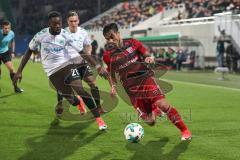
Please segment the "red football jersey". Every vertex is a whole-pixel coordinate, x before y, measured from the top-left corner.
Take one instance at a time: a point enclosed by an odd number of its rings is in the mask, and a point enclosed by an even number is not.
[[[103,60],[107,65],[107,70],[112,74],[118,73],[119,76],[121,81],[122,82],[124,87],[127,87],[138,84],[144,79],[154,72],[144,63],[144,54],[146,54],[147,50],[143,45],[143,44],[135,39],[129,39],[127,40],[123,40],[123,46],[120,48],[115,48],[110,50],[106,50],[103,56]],[[137,79],[135,78],[138,77]]]

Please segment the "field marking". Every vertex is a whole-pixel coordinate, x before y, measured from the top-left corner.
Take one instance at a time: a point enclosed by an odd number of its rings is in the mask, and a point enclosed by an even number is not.
[[[175,83],[179,83],[188,85],[199,86],[213,88],[224,89],[229,90],[236,91],[240,92],[240,89],[236,88],[233,88],[221,86],[214,85],[202,84],[190,82],[177,81],[175,80],[161,79],[162,80]]]

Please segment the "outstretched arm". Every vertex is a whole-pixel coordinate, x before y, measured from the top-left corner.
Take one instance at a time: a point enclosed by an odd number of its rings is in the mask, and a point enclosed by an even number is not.
[[[147,51],[142,55],[144,57],[144,61],[147,63],[151,63],[150,64],[155,62],[155,58]]]
[[[91,54],[92,53],[86,53],[83,51],[82,51],[78,53],[84,58],[82,59],[84,59],[91,65],[95,67],[97,70],[100,76],[104,77],[106,79],[108,76],[108,74],[104,67],[103,67],[95,60]]]
[[[93,58],[91,54],[92,50],[92,46],[90,45],[85,45],[83,49],[83,51],[82,51],[78,54],[82,54],[81,55],[90,65],[95,66],[97,65],[97,63],[95,59]]]
[[[14,77],[13,79],[13,83],[16,84],[17,84],[18,79],[20,83],[21,80],[22,78],[22,72],[26,64],[30,58],[32,54],[33,51],[28,48],[25,53],[18,68],[17,72]]]
[[[90,55],[91,55],[92,51],[92,46],[90,45],[85,45],[83,49],[84,53]]]
[[[30,58],[32,54],[32,52],[35,52],[33,51],[29,48],[25,51],[25,53],[18,68],[17,72],[21,73],[23,70],[26,64]]]
[[[155,62],[155,58],[150,54],[149,50],[145,48],[143,44],[137,40],[132,41],[134,42],[137,47],[137,49],[141,55],[142,56],[143,56],[145,62],[148,63],[154,63]]]
[[[13,39],[10,44],[9,49],[10,47],[10,53],[15,55],[15,39]]]
[[[113,96],[115,96],[117,94],[116,87],[117,82],[115,74],[115,72],[111,72],[110,75],[109,77],[108,75],[108,80],[111,87],[110,95]]]

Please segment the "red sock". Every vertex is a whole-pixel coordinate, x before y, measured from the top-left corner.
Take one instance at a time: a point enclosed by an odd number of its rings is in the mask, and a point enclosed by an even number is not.
[[[187,128],[181,117],[178,112],[175,108],[171,107],[171,109],[170,107],[167,113],[167,115],[170,121],[181,131],[183,131],[187,129]]]

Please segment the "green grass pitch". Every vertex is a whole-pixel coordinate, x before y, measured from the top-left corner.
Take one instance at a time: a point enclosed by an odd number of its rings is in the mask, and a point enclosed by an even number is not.
[[[124,139],[123,130],[128,123],[136,121],[135,113],[132,107],[127,105],[120,99],[117,107],[111,112],[103,116],[109,128],[106,132],[99,132],[94,121],[85,123],[61,121],[59,125],[52,126],[51,123],[55,118],[54,109],[56,102],[56,93],[49,87],[47,78],[40,64],[29,62],[24,70],[22,83],[20,85],[25,91],[23,94],[14,95],[7,69],[2,64],[2,76],[0,80],[0,160],[105,160],[144,160],[148,159],[155,160],[233,160],[240,159],[240,155],[239,151],[240,145],[240,75],[227,75],[227,81],[217,81],[218,75],[211,72],[177,72],[171,71],[165,74],[162,78],[173,85],[173,90],[167,94],[167,98],[179,111],[193,134],[193,138],[190,143],[180,142],[180,132],[169,122],[163,118],[154,127],[150,127],[141,122],[146,134],[140,143],[129,143]],[[108,82],[99,78],[98,83],[100,90],[109,91]],[[15,61],[15,69],[18,65],[20,61]]]

